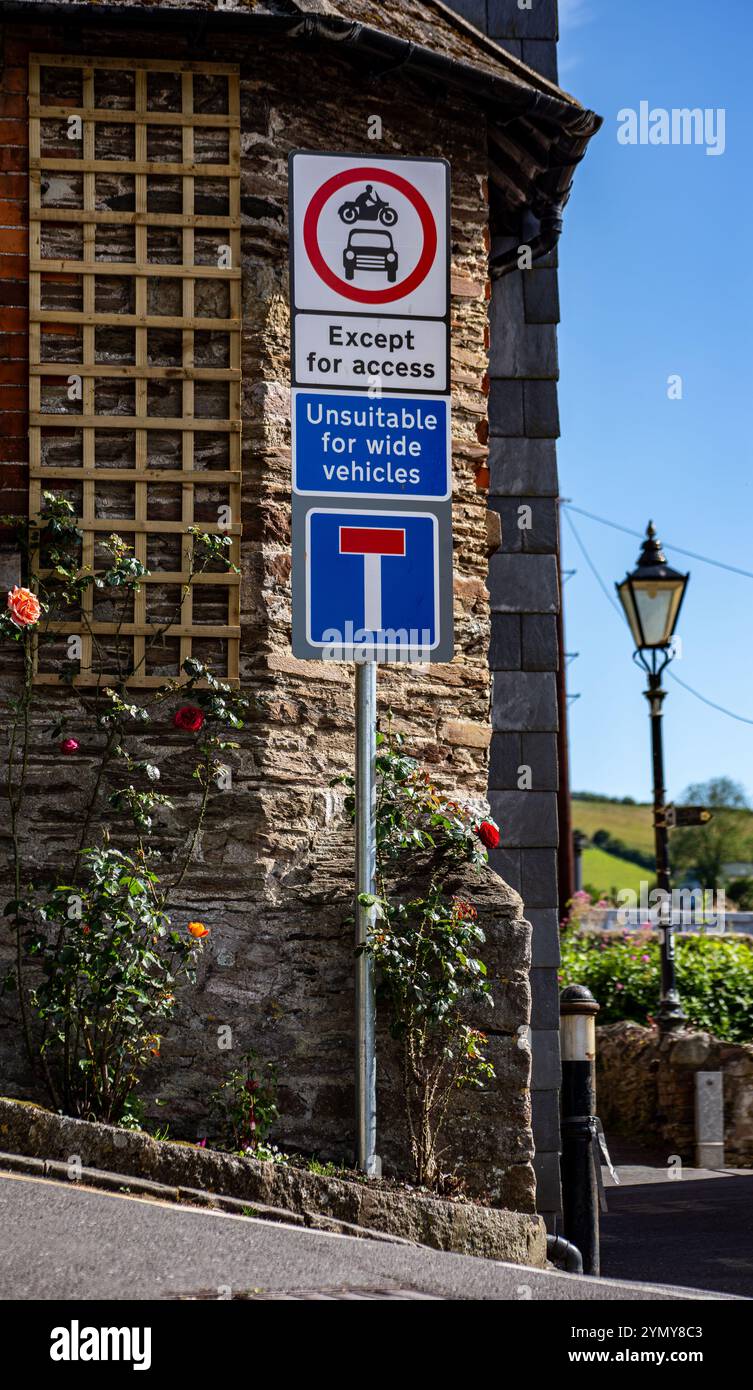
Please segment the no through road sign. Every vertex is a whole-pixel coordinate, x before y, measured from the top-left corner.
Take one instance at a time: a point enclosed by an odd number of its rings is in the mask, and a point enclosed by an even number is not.
[[[293,527],[293,649],[296,655],[319,659],[448,660],[452,654],[452,577],[449,352],[449,166],[441,159],[383,158],[360,154],[297,152],[290,157],[291,232]],[[379,511],[361,510],[369,498]]]

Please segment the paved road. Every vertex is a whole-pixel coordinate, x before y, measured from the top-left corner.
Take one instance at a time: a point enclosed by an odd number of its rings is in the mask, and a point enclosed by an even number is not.
[[[737,1297],[753,1298],[753,1171],[747,1169],[712,1170],[683,1166],[678,1171],[675,1160],[658,1148],[648,1149],[620,1136],[609,1136],[609,1147],[621,1184],[614,1188],[606,1168],[602,1169],[609,1211],[601,1217],[601,1273],[612,1278],[646,1279],[671,1285],[688,1285],[721,1292]]]
[[[601,1217],[601,1273],[612,1278],[645,1279],[666,1284],[688,1285],[753,1299],[753,1172],[705,1174],[700,1170],[687,1170],[680,1180],[666,1182],[666,1166],[660,1169],[630,1170],[617,1168],[623,1181],[632,1177],[632,1184],[606,1188],[609,1211]]]
[[[0,1267],[0,1299],[165,1299],[252,1296],[264,1298],[421,1297],[462,1300],[596,1300],[705,1298],[702,1293],[580,1278],[401,1245],[339,1236],[97,1191],[47,1180],[0,1173],[0,1229],[3,1233]]]

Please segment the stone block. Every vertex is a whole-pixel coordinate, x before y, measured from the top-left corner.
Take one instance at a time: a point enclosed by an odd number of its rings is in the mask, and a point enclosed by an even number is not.
[[[531,438],[545,437],[554,439],[558,437],[560,432],[556,381],[531,380],[524,382],[524,418],[525,426],[524,433]]]
[[[522,437],[525,433],[523,402],[523,381],[491,379],[488,406],[489,429],[491,435],[506,437]]]
[[[559,779],[557,736],[550,732],[523,733],[521,741],[521,765],[531,768],[531,791],[557,791]]]
[[[531,1026],[533,1030],[550,1030],[559,1029],[559,996],[558,973],[554,967],[534,967],[531,971],[531,993],[532,997]]]
[[[556,859],[549,849],[528,848],[521,853],[520,880],[515,885],[522,897],[527,910],[535,908],[556,908],[558,901],[557,868]]]
[[[558,375],[556,331],[550,321],[530,322],[526,319],[524,297],[524,279],[537,272],[512,271],[495,282],[489,313],[491,340],[489,372],[492,379],[503,378],[552,379]]]
[[[503,844],[489,852],[489,866],[511,887],[520,893],[522,877],[521,870],[521,852],[517,849],[509,849]]]
[[[489,655],[489,663],[491,670],[518,670],[521,666],[521,618],[515,614],[491,614],[491,633]]]
[[[532,1162],[536,1178],[536,1210],[547,1218],[561,1214],[562,1202],[559,1154],[555,1152],[537,1151]]]
[[[513,554],[502,552],[489,557],[489,586],[492,612],[523,613],[545,613],[556,614],[559,606],[559,589],[556,557],[552,555]]]
[[[503,791],[490,789],[489,798],[494,817],[501,829],[505,843],[511,848],[542,847],[547,846],[556,847],[558,839],[556,795],[549,792],[517,791]]]
[[[559,322],[560,313],[557,272],[553,269],[539,268],[538,261],[534,268],[523,275],[523,283],[525,314],[527,324],[554,324]]]
[[[549,1030],[532,1030],[532,1090],[558,1090],[561,1084],[560,1036],[558,1028]]]
[[[545,614],[523,614],[521,631],[522,645],[522,669],[532,671],[556,671],[559,666],[559,641],[556,616]]]
[[[560,964],[560,945],[559,914],[557,908],[527,908],[527,915],[532,927],[531,947],[532,955],[532,965],[537,968],[546,967],[557,969]]]
[[[493,714],[492,723],[494,731],[556,731],[558,724],[557,700],[555,679],[553,673],[495,672],[493,678]]]
[[[533,0],[531,8],[520,8],[516,0],[488,0],[488,32],[493,38],[554,40],[558,38],[557,0]]]
[[[516,733],[494,733],[491,742],[489,773],[489,788],[505,790],[517,788],[518,770],[521,764],[521,736]]]
[[[559,1095],[555,1089],[551,1091],[533,1091],[532,1096],[532,1125],[536,1152],[558,1152],[560,1147],[560,1118]]]
[[[556,447],[553,441],[533,439],[493,437],[490,441],[489,454],[490,482],[490,496],[515,497],[558,496]],[[520,383],[509,383],[517,387]],[[496,431],[500,437],[503,431]]]
[[[488,506],[499,515],[504,553],[556,553],[558,541],[558,502],[552,498],[526,497],[502,497],[490,496]]]
[[[474,721],[454,720],[449,720],[440,725],[440,738],[453,745],[482,748],[488,747],[491,739],[491,731],[489,727]]]

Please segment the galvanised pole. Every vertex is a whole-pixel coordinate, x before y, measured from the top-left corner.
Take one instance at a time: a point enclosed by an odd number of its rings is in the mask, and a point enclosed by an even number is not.
[[[355,936],[356,951],[355,978],[356,1051],[356,1167],[371,1177],[376,1171],[376,1076],[374,968],[371,956],[362,949],[367,940],[372,911],[358,900],[360,894],[374,894],[376,866],[376,766],[376,698],[377,662],[368,660],[356,663],[356,772],[355,787],[356,873]]]

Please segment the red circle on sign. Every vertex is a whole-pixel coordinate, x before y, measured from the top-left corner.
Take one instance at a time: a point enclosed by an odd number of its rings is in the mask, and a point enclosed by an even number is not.
[[[325,284],[339,294],[353,301],[372,304],[392,302],[410,293],[422,283],[434,263],[437,247],[437,235],[433,214],[422,194],[403,177],[393,172],[368,166],[347,169],[327,180],[314,194],[308,206],[303,222],[303,241],[311,264]],[[318,243],[318,222],[324,205],[332,195],[345,185],[362,179],[377,181],[392,187],[404,195],[413,206],[420,220],[423,236],[423,249],[414,270],[399,284],[385,289],[369,290],[355,288],[333,272],[324,259]]]

